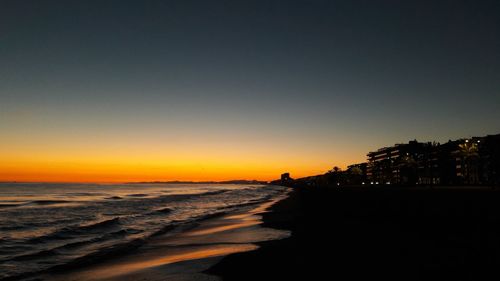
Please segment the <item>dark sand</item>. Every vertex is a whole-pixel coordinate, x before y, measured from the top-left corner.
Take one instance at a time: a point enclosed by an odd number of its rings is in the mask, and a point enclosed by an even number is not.
[[[340,280],[500,280],[500,192],[483,188],[476,189],[466,188],[414,189],[373,189],[359,188],[318,190],[295,190],[290,197],[272,206],[273,212],[264,214],[264,226],[292,230],[292,236],[283,240],[262,242],[258,250],[230,255],[208,270],[208,273],[219,275],[225,280]]]

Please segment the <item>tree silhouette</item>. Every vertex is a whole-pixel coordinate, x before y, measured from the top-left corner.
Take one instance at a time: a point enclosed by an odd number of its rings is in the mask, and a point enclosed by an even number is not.
[[[477,143],[467,140],[463,143],[459,144],[459,153],[461,157],[461,165],[465,182],[468,184],[475,183],[478,181],[478,161],[479,156]]]

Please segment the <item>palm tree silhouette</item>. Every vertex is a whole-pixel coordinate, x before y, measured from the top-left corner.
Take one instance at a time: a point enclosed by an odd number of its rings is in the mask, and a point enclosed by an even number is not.
[[[459,151],[461,158],[462,169],[464,177],[466,183],[470,184],[472,183],[476,183],[477,179],[477,165],[476,161],[479,156],[477,147],[477,143],[472,142],[466,139],[465,142],[458,145]]]
[[[477,181],[477,161],[476,161],[479,156],[477,143],[467,140],[463,143],[459,144],[459,153],[461,157],[461,165],[465,181],[467,184],[476,183]]]

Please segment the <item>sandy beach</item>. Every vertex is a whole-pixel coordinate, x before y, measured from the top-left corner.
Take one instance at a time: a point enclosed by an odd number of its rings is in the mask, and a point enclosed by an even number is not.
[[[381,280],[498,280],[500,261],[500,204],[500,192],[483,188],[451,188],[431,190],[427,189],[381,189],[333,188],[313,190],[296,190],[286,199],[273,206],[272,211],[264,215],[264,226],[292,230],[292,236],[283,240],[262,242],[258,250],[228,256],[207,272],[221,276],[225,280],[258,280],[264,278],[276,278],[280,280],[323,280],[327,279],[356,280],[370,279]]]

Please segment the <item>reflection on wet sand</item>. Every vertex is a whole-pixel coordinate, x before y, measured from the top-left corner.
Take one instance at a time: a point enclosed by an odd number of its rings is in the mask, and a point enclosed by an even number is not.
[[[248,227],[250,226],[259,224],[259,222],[257,221],[246,221],[248,222],[237,223],[229,225],[227,225],[215,226],[210,228],[206,228],[190,232],[190,233],[186,234],[186,236],[195,236],[212,234],[229,230],[236,229],[244,227]]]
[[[195,260],[226,255],[239,252],[254,250],[258,246],[251,244],[235,244],[233,245],[213,245],[189,247],[180,249],[167,249],[168,253],[161,255],[158,252],[153,255],[144,257],[135,257],[128,259],[109,265],[91,269],[76,273],[69,277],[58,278],[55,280],[117,280],[131,273],[155,267],[162,266],[182,261]]]
[[[106,280],[110,281],[121,280],[164,280],[172,274],[172,268],[176,267],[175,280],[198,280],[207,278],[211,280],[214,278],[200,272],[218,261],[220,257],[233,253],[253,250],[259,247],[251,243],[268,240],[279,239],[289,236],[289,232],[260,227],[261,219],[260,214],[277,201],[281,200],[284,196],[245,212],[229,214],[204,221],[197,226],[184,232],[156,237],[134,253],[69,273],[47,276],[47,280]]]

